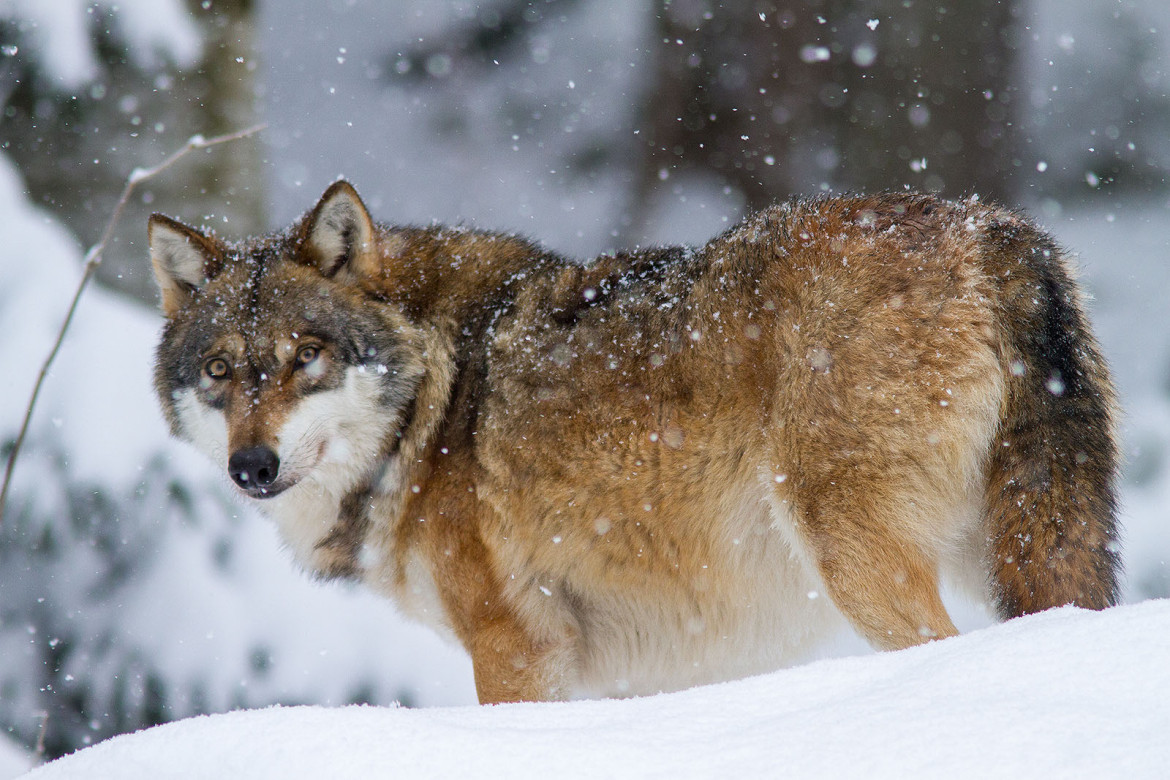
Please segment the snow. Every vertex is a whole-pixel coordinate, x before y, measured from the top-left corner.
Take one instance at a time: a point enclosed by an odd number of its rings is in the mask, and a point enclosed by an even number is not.
[[[414,710],[399,708],[274,708],[201,717],[115,738],[33,771],[28,780],[64,778],[291,778],[393,776],[402,778],[483,777],[804,777],[1159,777],[1170,760],[1170,671],[1162,638],[1170,634],[1170,601],[1161,600],[1094,613],[1067,607],[902,652],[828,661],[735,682],[638,699]]]
[[[8,780],[25,774],[34,767],[34,759],[14,743],[4,737],[0,736],[0,780]]]
[[[126,426],[108,411],[124,407],[126,398],[144,398],[150,387],[150,368],[131,350],[107,348],[110,333],[148,335],[155,328],[151,317],[126,305],[99,289],[83,298],[76,318],[82,324],[64,344],[54,370],[45,386],[36,420],[51,425],[79,445],[69,453],[80,478],[106,480],[123,476],[126,466],[112,458],[104,443],[119,440],[125,453],[135,455],[152,450],[165,429],[157,418],[139,426]],[[65,229],[30,207],[23,198],[19,174],[6,156],[0,156],[0,231],[7,237],[0,253],[0,278],[4,287],[0,299],[0,327],[4,333],[21,333],[21,338],[6,343],[5,360],[10,366],[39,367],[48,353],[81,276],[78,247]],[[0,397],[5,401],[0,417],[3,431],[16,429],[37,375],[35,370],[6,371],[0,381]],[[84,395],[74,392],[77,385],[65,378],[71,366],[78,382],[86,376],[118,376],[119,382],[90,382]]]

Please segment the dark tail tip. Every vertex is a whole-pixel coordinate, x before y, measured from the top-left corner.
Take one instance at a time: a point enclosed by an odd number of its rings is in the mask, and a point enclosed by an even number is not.
[[[1114,422],[1114,395],[1109,374],[1080,306],[1077,290],[1060,251],[1049,237],[1019,218],[995,223],[988,230],[990,258],[1003,288],[1003,318],[1007,333],[1007,400],[990,457],[985,498],[991,548],[991,575],[999,613],[1004,619],[1069,603],[1098,610],[1118,603],[1121,566],[1118,541],[1116,484],[1118,461]]]

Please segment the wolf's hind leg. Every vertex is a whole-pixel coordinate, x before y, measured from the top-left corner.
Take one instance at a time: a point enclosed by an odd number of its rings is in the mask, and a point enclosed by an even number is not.
[[[832,600],[851,623],[872,645],[880,649],[900,649],[958,633],[942,602],[939,591],[937,564],[905,527],[905,515],[856,491],[842,491],[826,484],[827,490],[811,492],[810,500],[798,503],[798,526]]]

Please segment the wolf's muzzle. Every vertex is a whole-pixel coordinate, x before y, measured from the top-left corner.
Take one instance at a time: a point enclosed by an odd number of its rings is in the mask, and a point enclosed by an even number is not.
[[[254,446],[239,450],[231,455],[228,462],[228,472],[234,483],[254,497],[272,495],[280,491],[270,490],[277,478],[279,470],[279,458],[273,450],[264,446]]]

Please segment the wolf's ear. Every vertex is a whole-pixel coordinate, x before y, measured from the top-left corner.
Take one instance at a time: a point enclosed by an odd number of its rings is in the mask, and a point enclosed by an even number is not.
[[[353,186],[344,180],[338,180],[329,187],[306,219],[304,241],[309,258],[325,276],[332,277],[341,272],[359,272],[373,256],[375,236],[374,226],[367,209]]]
[[[183,308],[195,292],[218,273],[221,263],[214,239],[193,228],[163,215],[155,213],[149,218],[148,231],[151,261],[161,294],[163,313],[170,317]]]

